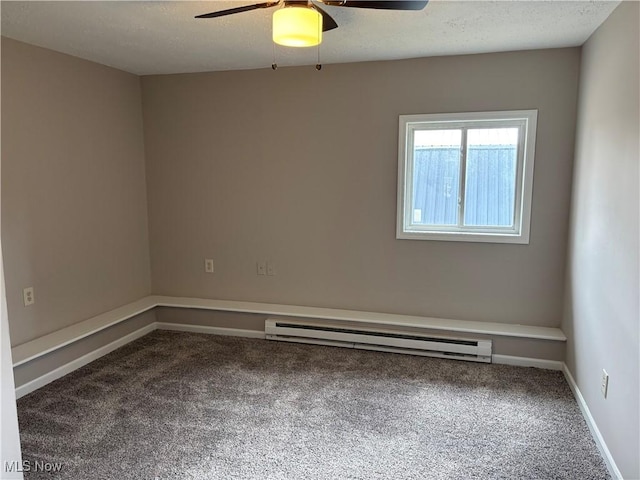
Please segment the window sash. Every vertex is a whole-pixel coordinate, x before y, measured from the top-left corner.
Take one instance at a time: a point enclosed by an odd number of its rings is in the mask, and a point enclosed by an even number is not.
[[[476,235],[481,237],[470,241],[492,241],[490,237],[519,237],[523,240],[513,243],[528,243],[533,163],[533,147],[537,117],[537,110],[508,112],[482,112],[467,114],[412,115],[400,116],[399,187],[398,238],[440,239],[465,240],[465,238],[429,238],[428,234],[464,234],[468,236]],[[470,129],[518,128],[513,215],[511,226],[465,225],[466,191],[467,183],[469,146],[467,135]],[[416,132],[432,130],[452,130],[461,129],[461,136],[458,186],[457,225],[445,224],[439,225],[418,223],[414,222],[415,144]]]

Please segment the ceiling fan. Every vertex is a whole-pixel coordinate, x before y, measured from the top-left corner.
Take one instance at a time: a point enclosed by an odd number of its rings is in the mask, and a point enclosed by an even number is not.
[[[388,1],[376,0],[274,0],[266,2],[243,6],[199,15],[194,18],[215,18],[264,8],[279,7],[273,14],[273,41],[280,45],[292,47],[306,47],[319,45],[322,41],[322,33],[338,28],[336,21],[317,4],[329,5],[327,6],[408,11],[406,10],[422,10],[427,4],[429,0],[392,0]]]

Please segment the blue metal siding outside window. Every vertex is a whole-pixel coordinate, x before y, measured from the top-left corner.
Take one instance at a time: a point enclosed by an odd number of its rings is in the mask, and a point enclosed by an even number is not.
[[[517,159],[517,150],[516,146],[492,145],[470,146],[467,155],[464,225],[479,226],[511,226],[514,222],[514,214]],[[414,167],[413,208],[420,211],[419,218],[414,218],[414,224],[433,225],[457,225],[460,165],[460,152],[459,148],[437,147],[419,147],[414,150]]]

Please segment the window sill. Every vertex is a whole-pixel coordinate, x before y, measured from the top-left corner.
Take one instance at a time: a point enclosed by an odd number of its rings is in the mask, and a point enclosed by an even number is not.
[[[400,240],[417,240],[444,241],[490,243],[519,244],[529,244],[529,234],[523,234],[489,233],[465,232],[413,232],[401,231],[397,233],[396,238]]]

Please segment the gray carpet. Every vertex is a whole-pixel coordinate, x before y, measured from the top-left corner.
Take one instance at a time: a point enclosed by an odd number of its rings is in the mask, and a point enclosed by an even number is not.
[[[29,472],[25,478],[104,479],[601,479],[610,478],[562,373],[529,368],[522,368],[259,340],[196,334],[156,331],[25,397],[17,402],[24,459],[31,462],[61,462],[62,470],[57,475]]]

